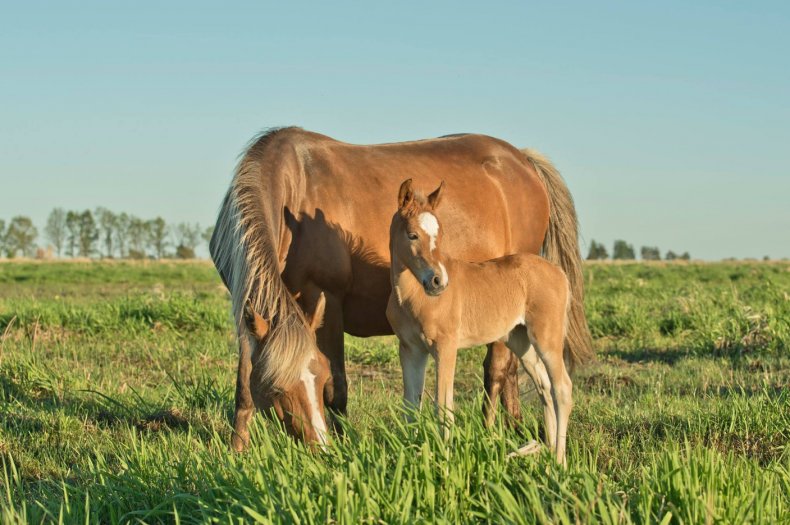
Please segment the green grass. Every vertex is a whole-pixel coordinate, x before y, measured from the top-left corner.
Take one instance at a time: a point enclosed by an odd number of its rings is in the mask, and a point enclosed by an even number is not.
[[[588,312],[599,359],[575,374],[567,470],[559,469],[547,455],[507,460],[507,453],[540,433],[540,414],[529,382],[522,377],[523,424],[515,431],[500,421],[492,431],[481,427],[482,348],[460,352],[456,384],[458,412],[451,442],[442,441],[431,409],[423,410],[415,424],[404,425],[398,411],[401,390],[396,341],[392,338],[347,339],[350,397],[346,436],[318,455],[287,438],[276,424],[258,416],[253,423],[252,449],[241,455],[228,451],[236,353],[226,295],[210,264],[119,263],[0,263],[0,522],[229,522],[452,523],[476,521],[504,523],[790,523],[790,265],[785,263],[656,264],[588,265]]]

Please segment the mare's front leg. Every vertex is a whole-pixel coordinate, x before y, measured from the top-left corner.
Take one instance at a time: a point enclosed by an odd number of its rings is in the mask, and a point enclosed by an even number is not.
[[[410,345],[401,341],[399,348],[399,354],[403,377],[404,399],[405,416],[408,421],[414,421],[414,412],[420,409],[422,394],[424,389],[425,375],[428,356],[429,354],[422,348]]]
[[[493,425],[497,409],[497,399],[499,398],[509,415],[508,422],[514,424],[521,420],[518,385],[518,360],[502,341],[487,344],[488,350],[483,364],[484,372],[484,382],[485,394],[483,402],[483,414],[486,427]]]
[[[235,397],[234,430],[231,440],[232,448],[238,452],[243,451],[249,444],[250,437],[248,427],[255,410],[254,404],[250,389],[251,359],[251,347],[248,334],[242,323],[239,329],[239,359]]]
[[[322,326],[316,331],[316,338],[319,349],[326,356],[330,363],[331,376],[324,388],[324,402],[335,433],[342,434],[342,427],[339,423],[337,416],[345,416],[347,412],[348,386],[345,368],[344,347],[344,337],[342,311],[342,303],[334,294],[324,291],[326,306]],[[316,288],[309,294],[315,296],[315,302],[322,291]]]
[[[434,346],[434,351],[436,362],[436,406],[440,422],[443,427],[443,431],[445,439],[449,439],[450,435],[450,427],[454,421],[453,406],[453,395],[454,379],[457,355],[457,343],[453,340],[446,341],[437,341]]]

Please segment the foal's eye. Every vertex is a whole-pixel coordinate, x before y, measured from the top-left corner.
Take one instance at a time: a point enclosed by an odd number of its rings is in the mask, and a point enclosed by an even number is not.
[[[408,232],[407,235],[408,239],[411,240],[416,240],[418,239],[418,235],[416,233],[412,232]]]

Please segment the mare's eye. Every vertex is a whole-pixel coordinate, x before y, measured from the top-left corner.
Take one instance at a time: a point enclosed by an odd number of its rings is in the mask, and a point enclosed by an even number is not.
[[[418,235],[416,233],[412,232],[408,232],[407,235],[408,239],[411,240],[416,240],[418,239]]]

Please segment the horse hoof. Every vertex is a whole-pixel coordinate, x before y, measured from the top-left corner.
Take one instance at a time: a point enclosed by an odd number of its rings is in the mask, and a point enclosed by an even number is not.
[[[543,446],[542,444],[534,440],[533,440],[528,443],[517,450],[508,454],[507,457],[508,458],[518,457],[532,455],[538,453],[542,450]]]

